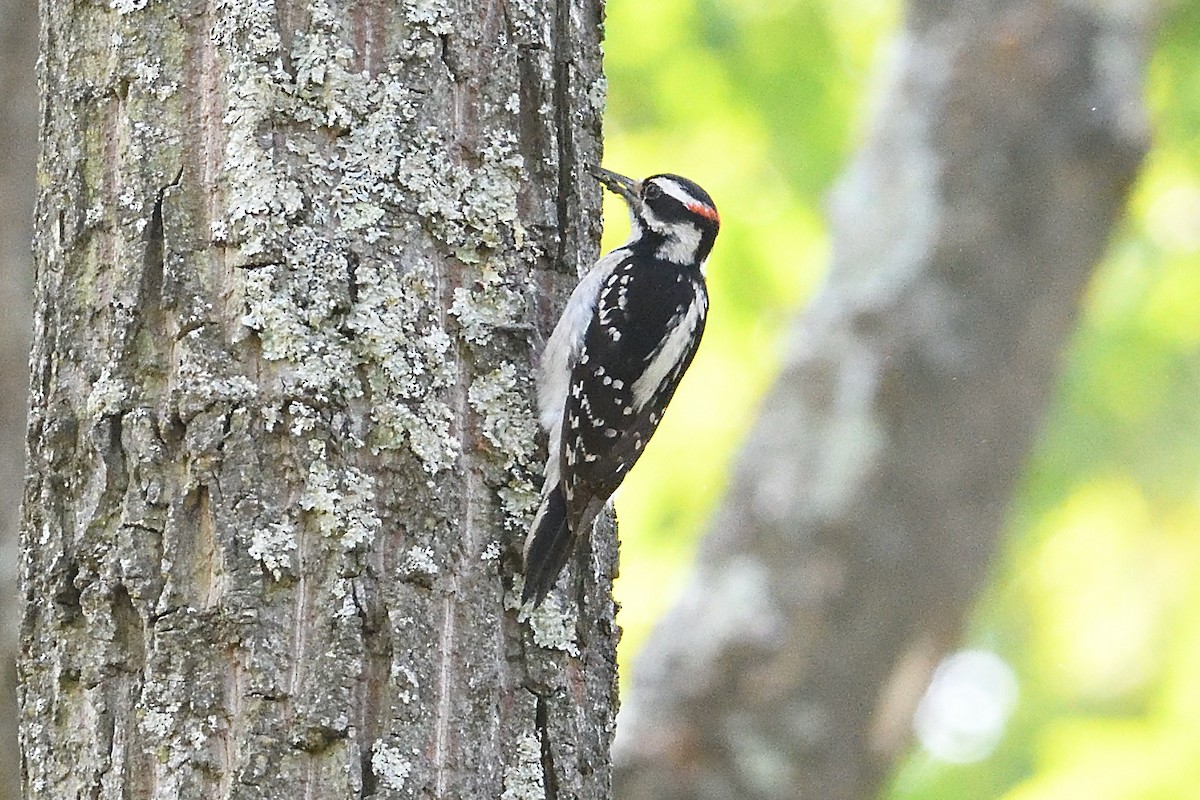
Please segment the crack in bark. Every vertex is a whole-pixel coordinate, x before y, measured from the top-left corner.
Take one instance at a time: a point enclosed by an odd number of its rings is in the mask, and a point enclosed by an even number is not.
[[[385,610],[372,596],[370,587],[360,587],[359,581],[354,581],[351,586],[352,598],[360,621],[365,656],[362,677],[363,686],[362,717],[360,726],[361,736],[359,740],[361,780],[359,799],[365,800],[377,793],[378,779],[375,773],[372,756],[375,741],[379,738],[380,717],[384,704],[381,696],[387,687],[393,653],[390,621]]]
[[[357,304],[359,295],[359,284],[357,278],[357,270],[359,266],[360,260],[356,252],[351,251],[347,251],[346,256],[347,293],[351,306]],[[354,336],[354,331],[347,326],[346,328],[348,335]]]
[[[365,800],[375,795],[377,789],[378,781],[373,768],[371,747],[362,747],[360,754],[361,786],[359,796],[360,800]]]
[[[543,786],[546,800],[558,800],[559,790],[554,760],[549,724],[548,703],[545,697],[541,695],[536,695],[535,727],[539,735],[541,751],[541,763],[543,775]]]
[[[568,241],[575,241],[575,227],[572,223],[573,210],[571,200],[575,195],[573,188],[574,169],[577,157],[571,121],[570,74],[571,60],[564,52],[571,40],[570,11],[570,0],[558,0],[555,8],[553,70],[554,82],[552,94],[557,135],[558,179],[556,206],[558,229],[557,262],[561,268],[567,264]],[[575,272],[573,263],[568,271]]]
[[[460,73],[461,73],[460,66],[456,63],[457,59],[453,53],[451,43],[451,38],[449,34],[442,34],[438,36],[440,48],[439,59],[445,67],[450,78],[453,83],[457,84],[461,82]]]
[[[257,261],[251,261],[239,264],[230,265],[230,269],[241,270],[253,270],[271,267],[282,267],[283,263],[280,259],[276,258]]]
[[[64,627],[69,626],[83,618],[83,614],[81,592],[76,583],[79,573],[79,565],[73,558],[67,561],[63,572],[59,589],[55,593],[53,599],[59,611],[59,625]]]
[[[160,306],[162,285],[165,262],[163,206],[166,193],[169,189],[180,185],[184,167],[180,166],[173,180],[158,190],[144,238],[146,247],[144,258],[142,308],[157,310]],[[147,302],[152,296],[154,303]]]

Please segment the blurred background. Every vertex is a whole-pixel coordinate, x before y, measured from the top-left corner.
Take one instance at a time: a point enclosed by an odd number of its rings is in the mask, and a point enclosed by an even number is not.
[[[1042,800],[1195,797],[1200,779],[1200,491],[1200,4],[1167,3],[1147,81],[1155,139],[1122,227],[1092,282],[1077,333],[1066,355],[1057,397],[1011,510],[1007,537],[961,650],[943,663],[917,714],[913,751],[899,766],[885,798]],[[655,617],[666,609],[686,572],[695,541],[722,492],[728,465],[773,374],[784,324],[805,305],[829,260],[822,205],[874,105],[875,72],[902,14],[895,0],[614,0],[608,4],[606,166],[637,177],[664,170],[686,174],[708,189],[722,211],[723,230],[708,272],[713,302],[705,343],[658,435],[617,498],[624,552],[618,590],[625,632],[621,655],[626,675]],[[34,176],[36,9],[33,0],[0,0],[0,267],[4,279],[0,337],[0,562],[2,646],[0,734],[12,737],[11,662],[15,638],[15,528],[20,492],[31,262],[28,243]],[[0,743],[0,800],[15,796],[15,745]],[[606,248],[618,244],[627,233],[623,208],[607,206]]]
[[[1056,398],[1011,510],[1007,534],[961,650],[943,662],[917,713],[912,753],[902,761],[884,798],[1058,800],[1085,798],[1186,798],[1200,795],[1200,464],[1200,4],[1194,2],[1165,3],[1146,86],[1154,139],[1126,217],[1092,280],[1076,335],[1065,356]],[[731,459],[774,373],[786,320],[803,308],[829,261],[822,206],[877,100],[871,95],[903,6],[891,0],[657,0],[651,4],[614,1],[607,6],[606,64],[609,86],[605,157],[607,167],[637,177],[664,170],[688,175],[710,191],[722,213],[722,235],[707,269],[713,304],[703,346],[656,437],[617,496],[623,554],[616,596],[623,605],[622,675],[628,677],[652,623],[672,602],[708,516],[720,498]],[[628,233],[623,208],[608,198],[605,246],[617,246]]]
[[[15,664],[17,623],[16,590],[19,507],[23,483],[23,450],[33,276],[31,244],[38,106],[34,74],[37,51],[37,3],[33,0],[0,0],[0,800],[16,800],[19,796],[19,762],[16,744]]]

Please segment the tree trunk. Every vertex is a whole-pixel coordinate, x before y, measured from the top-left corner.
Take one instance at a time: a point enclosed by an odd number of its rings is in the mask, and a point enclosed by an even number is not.
[[[625,800],[691,798],[817,798],[831,800],[874,797],[894,757],[907,745],[910,714],[939,656],[953,643],[986,573],[1010,496],[1053,388],[1059,355],[1070,336],[1084,286],[1120,211],[1148,139],[1140,97],[1148,28],[1141,6],[1033,0],[913,0],[875,129],[833,198],[834,258],[829,280],[795,328],[783,370],[750,436],[684,596],[651,637],[635,667],[617,742],[617,795]]]
[[[0,800],[15,800],[20,792],[17,732],[15,661],[17,650],[17,537],[23,468],[23,442],[33,267],[30,247],[36,149],[37,104],[34,71],[37,53],[37,7],[26,0],[0,0],[0,120],[0,130],[5,133],[0,145],[0,300],[4,312],[0,316],[0,511],[0,636]]]
[[[599,160],[601,0],[502,2],[289,0],[74,0],[42,3],[42,148],[36,221],[37,290],[21,573],[23,593],[21,731],[26,796],[42,798],[478,798],[607,797],[615,685],[611,530],[580,565],[578,602],[519,619],[511,582],[541,473],[531,403],[530,362],[578,271],[597,256],[599,189],[583,170]]]

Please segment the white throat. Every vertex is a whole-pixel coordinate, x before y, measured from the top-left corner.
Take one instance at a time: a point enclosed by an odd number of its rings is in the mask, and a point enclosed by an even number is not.
[[[702,232],[697,226],[684,224],[671,225],[665,232],[667,239],[656,251],[656,255],[664,260],[678,264],[687,264],[695,260],[699,249]]]
[[[699,249],[702,233],[700,228],[686,222],[670,222],[657,218],[649,208],[643,206],[642,211],[645,226],[666,239],[654,253],[657,257],[675,264],[688,264],[695,260]],[[635,216],[632,223],[635,233],[639,230],[638,221]]]

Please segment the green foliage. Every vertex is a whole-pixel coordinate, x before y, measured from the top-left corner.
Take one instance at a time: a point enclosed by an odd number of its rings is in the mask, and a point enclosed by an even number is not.
[[[717,0],[659,0],[649,3],[615,0],[608,5],[606,61],[610,90],[606,135],[606,166],[637,178],[665,170],[693,177],[712,194],[722,214],[722,231],[708,270],[712,304],[703,346],[660,429],[617,499],[625,547],[618,598],[631,598],[621,618],[626,630],[624,655],[637,646],[649,623],[665,609],[684,572],[693,541],[723,489],[729,462],[776,367],[778,341],[784,325],[812,289],[828,259],[821,207],[823,196],[853,146],[852,133],[864,101],[876,41],[894,22],[895,6],[888,0],[827,1],[782,0],[730,3]],[[606,198],[607,247],[618,245],[628,231],[619,199]]]
[[[1016,502],[1007,547],[994,585],[979,606],[971,640],[1001,653],[1020,675],[1022,700],[997,753],[980,763],[951,767],[916,754],[898,774],[891,796],[897,800],[968,797],[1013,800],[1114,800],[1191,797],[1200,783],[1200,743],[1195,724],[1200,708],[1200,482],[1200,134],[1200,5],[1179,3],[1167,14],[1148,76],[1147,93],[1155,131],[1154,145],[1130,204],[1129,215],[1092,283],[1079,330],[1065,360],[1058,396]]]
[[[1017,500],[994,582],[980,603],[967,643],[999,653],[1018,673],[1021,700],[999,746],[986,760],[962,765],[943,763],[917,747],[898,771],[887,797],[897,800],[949,799],[1062,800],[1190,797],[1200,781],[1200,564],[1200,58],[1200,3],[1178,2],[1166,9],[1146,91],[1155,129],[1154,146],[1121,229],[1090,287],[1080,328],[1065,358],[1059,390]],[[722,212],[723,230],[709,269],[713,303],[706,343],[648,452],[617,499],[625,541],[618,595],[625,601],[625,662],[682,579],[693,543],[723,488],[728,466],[774,371],[782,326],[809,295],[827,259],[821,200],[855,144],[878,46],[897,21],[898,7],[888,0],[763,0],[735,3],[713,0],[611,1],[608,19],[609,110],[606,164],[625,173],[680,172],[709,189]],[[608,247],[625,236],[623,209],[612,203]]]

